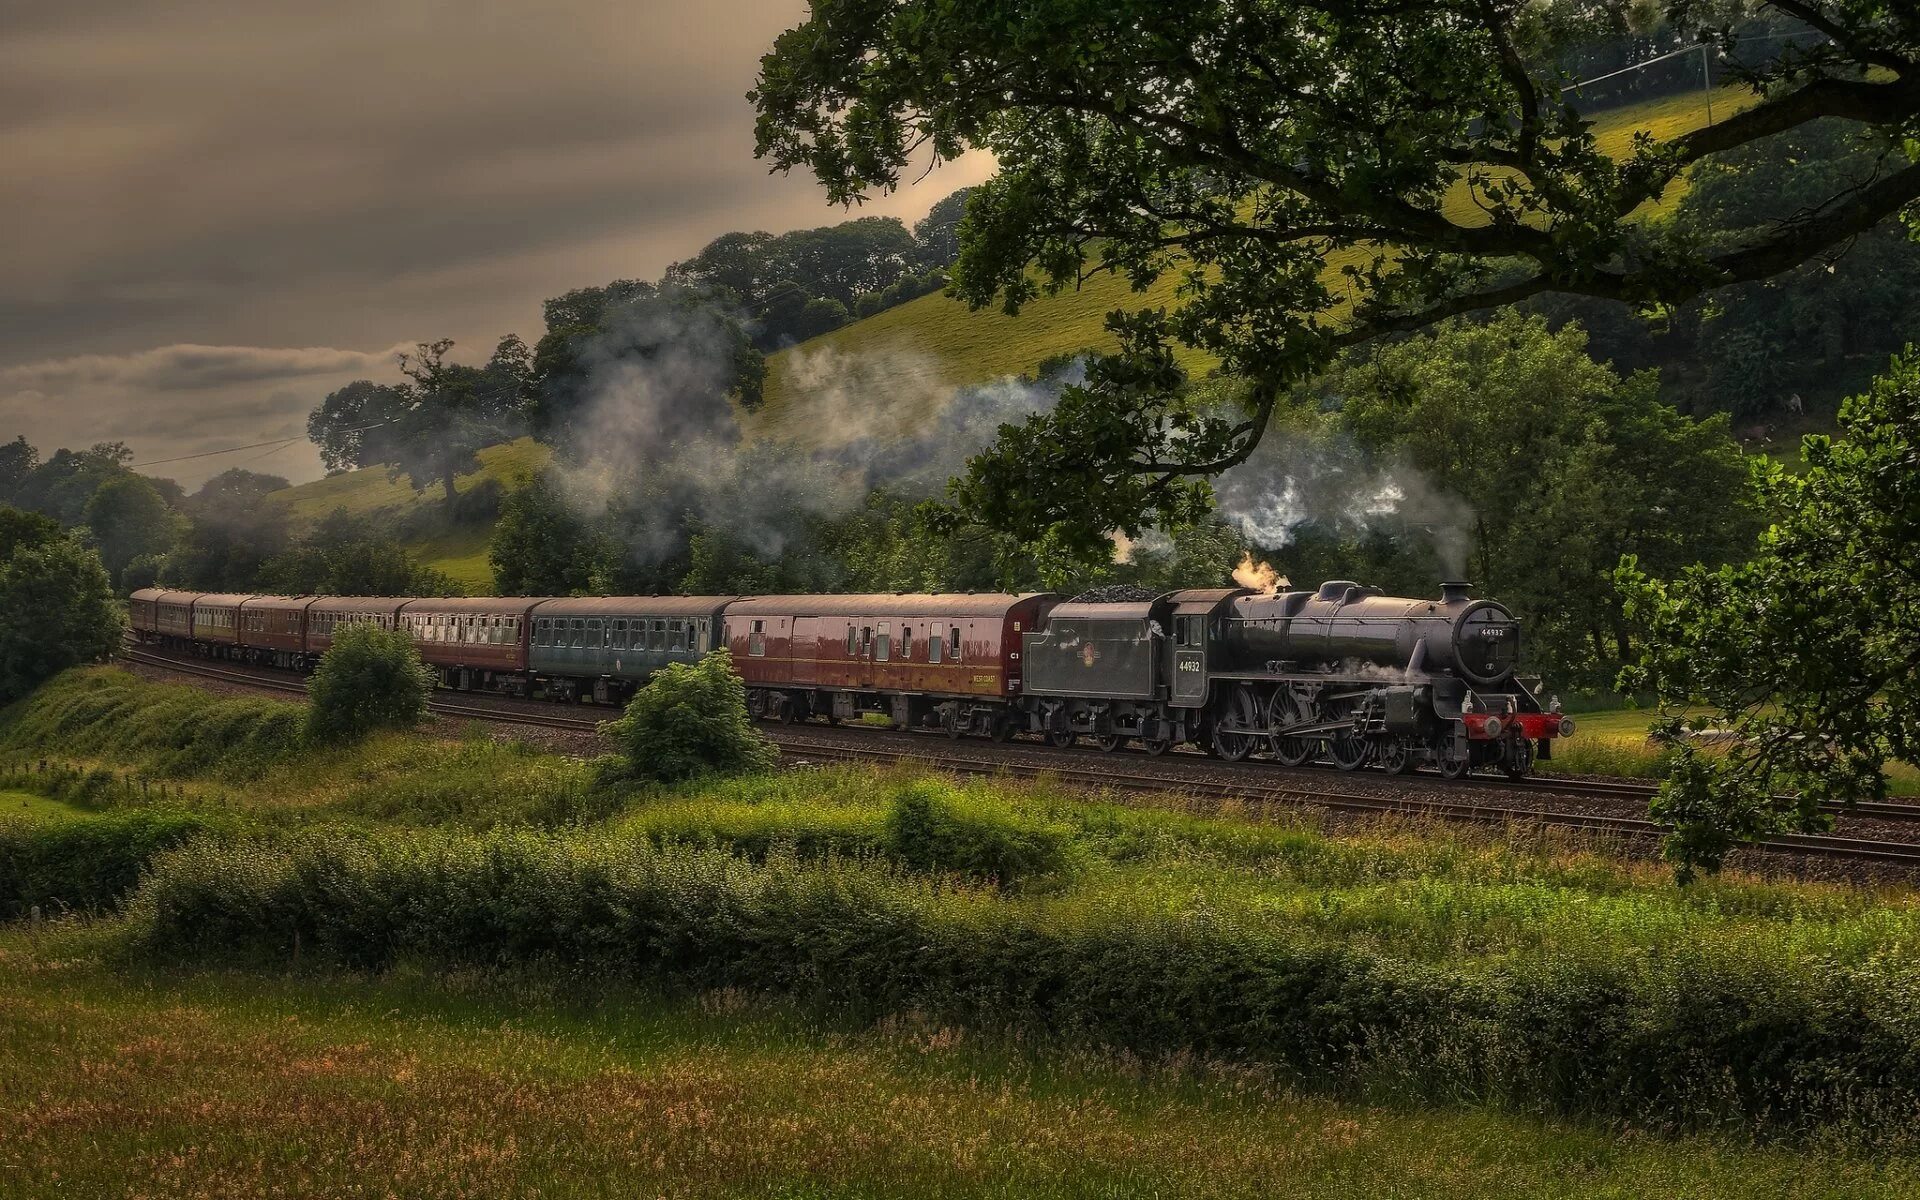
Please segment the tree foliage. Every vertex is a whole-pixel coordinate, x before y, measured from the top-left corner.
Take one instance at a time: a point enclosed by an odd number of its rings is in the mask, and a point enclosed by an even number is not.
[[[622,717],[600,727],[619,751],[611,772],[619,777],[659,782],[674,782],[709,774],[736,774],[769,770],[777,759],[777,750],[755,727],[746,709],[744,684],[732,669],[728,652],[717,649],[697,664],[671,664],[634,695]]]
[[[329,394],[308,418],[308,433],[330,471],[386,465],[396,477],[405,474],[418,491],[439,484],[447,505],[454,503],[456,478],[477,469],[476,451],[516,436],[524,428],[535,387],[533,354],[517,336],[504,338],[484,367],[475,367],[449,362],[450,340],[419,343],[414,351],[400,356],[399,367],[406,381],[389,385],[359,379]]]
[[[0,703],[11,702],[67,667],[105,658],[117,648],[122,627],[111,584],[97,554],[44,518],[0,506]]]
[[[456,596],[462,594],[462,588],[448,576],[419,562],[391,536],[378,530],[369,522],[336,508],[310,532],[261,564],[255,585],[263,591],[284,594]]]
[[[404,630],[384,629],[369,623],[355,623],[339,628],[312,677],[305,735],[310,744],[326,745],[355,740],[381,729],[410,729],[426,716],[434,682],[431,670],[423,664],[409,635]]]
[[[976,308],[997,301],[1008,311],[1098,271],[1119,271],[1140,288],[1174,272],[1183,299],[1164,332],[1255,384],[1224,451],[1215,437],[1190,442],[1151,413],[1168,401],[1142,390],[1134,420],[1109,403],[1088,413],[1101,481],[1135,473],[1168,485],[1147,495],[1179,513],[1192,495],[1177,480],[1215,474],[1251,454],[1286,388],[1326,366],[1341,347],[1555,291],[1667,307],[1721,286],[1770,277],[1869,229],[1920,196],[1920,165],[1901,157],[1788,221],[1723,244],[1636,215],[1697,163],[1829,116],[1912,137],[1920,110],[1920,10],[1897,0],[1766,0],[1765,8],[1821,36],[1780,41],[1749,75],[1757,102],[1713,124],[1668,138],[1642,135],[1619,161],[1602,152],[1565,85],[1568,5],[1498,0],[1420,0],[1384,6],[1260,0],[978,3],[817,0],[806,23],[778,38],[755,87],[759,152],[780,169],[811,169],[836,203],[895,186],[917,154],[991,150],[1001,171],[969,197],[954,288]],[[1667,0],[1658,6],[1677,36],[1734,42],[1738,7]],[[1090,488],[1086,507],[1066,511],[1087,538],[1101,531],[1103,493]],[[1027,475],[988,471],[996,491],[1025,485]],[[1336,252],[1348,260],[1335,287],[1323,269]]]
[[[1705,715],[1668,718],[1657,734],[1678,748],[1674,767],[1654,804],[1654,814],[1675,826],[1666,850],[1684,874],[1718,867],[1732,845],[1782,830],[1817,830],[1826,824],[1822,803],[1884,796],[1888,761],[1920,762],[1920,496],[1920,360],[1910,351],[1866,392],[1843,405],[1840,437],[1808,436],[1803,445],[1801,474],[1768,463],[1759,480],[1775,524],[1762,535],[1752,560],[1720,567],[1692,566],[1662,582],[1630,558],[1618,575],[1633,617],[1646,626],[1645,650],[1627,682],[1652,688],[1675,711],[1703,705]],[[1732,739],[1704,748],[1685,734],[1698,729],[1726,730]]]
[[[82,516],[103,563],[117,586],[127,565],[142,556],[163,554],[172,547],[183,526],[181,520],[147,478],[127,471],[103,483],[88,500]]]
[[[606,555],[597,531],[570,505],[553,480],[544,473],[508,496],[489,540],[489,559],[498,591],[504,595],[566,596],[588,592],[596,564]]]

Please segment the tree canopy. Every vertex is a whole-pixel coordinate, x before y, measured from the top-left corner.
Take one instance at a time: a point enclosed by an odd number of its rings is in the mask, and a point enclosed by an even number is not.
[[[1920,762],[1920,528],[1920,362],[1911,352],[1868,390],[1842,407],[1840,438],[1807,437],[1798,475],[1769,462],[1760,478],[1774,523],[1759,539],[1757,555],[1739,564],[1688,567],[1664,583],[1630,560],[1619,572],[1632,616],[1646,625],[1645,650],[1628,682],[1652,688],[1675,712],[1658,731],[1679,755],[1653,809],[1675,827],[1667,851],[1684,872],[1717,867],[1733,844],[1772,832],[1823,828],[1823,803],[1885,796],[1888,761]],[[1706,728],[1724,733],[1705,749],[1686,733]]]
[[[1669,138],[1643,134],[1619,160],[1603,152],[1565,86],[1569,5],[1497,0],[1415,0],[1387,5],[1262,0],[948,3],[943,0],[815,0],[808,21],[778,39],[755,87],[759,152],[780,169],[811,169],[836,203],[894,187],[917,157],[990,149],[1001,170],[969,198],[953,285],[969,303],[1015,310],[1045,290],[1073,286],[1095,271],[1123,272],[1138,288],[1176,272],[1182,301],[1158,331],[1133,327],[1133,349],[1153,360],[1145,332],[1209,352],[1253,386],[1239,406],[1170,422],[1165,397],[1136,385],[1138,417],[1105,410],[1097,477],[1140,474],[1168,485],[1147,493],[1178,518],[1193,496],[1174,481],[1214,475],[1251,455],[1288,387],[1325,366],[1342,347],[1551,292],[1670,307],[1716,287],[1772,276],[1860,234],[1920,197],[1920,164],[1889,154],[1873,175],[1836,186],[1794,217],[1723,243],[1638,215],[1695,164],[1828,117],[1912,138],[1920,112],[1920,10],[1897,0],[1767,0],[1763,8],[1814,37],[1781,39],[1747,74],[1755,102],[1716,122]],[[1660,10],[1677,32],[1731,46],[1741,35],[1741,6],[1664,0]],[[1092,528],[1095,505],[1027,506],[1029,538],[1062,521]],[[1069,411],[1034,418],[1038,436],[1081,437]],[[1332,255],[1347,261],[1336,278],[1324,269]],[[1013,463],[997,487],[1025,477]]]
[[[107,657],[118,644],[122,626],[108,577],[96,553],[43,517],[0,506],[0,703],[12,702],[63,669]]]

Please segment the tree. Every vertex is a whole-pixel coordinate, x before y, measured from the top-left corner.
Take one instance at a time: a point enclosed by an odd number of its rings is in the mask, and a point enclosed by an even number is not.
[[[381,384],[359,379],[328,395],[309,417],[308,433],[330,471],[386,465],[394,476],[404,474],[418,491],[439,484],[448,507],[455,503],[457,477],[478,469],[477,452],[521,433],[535,392],[535,357],[520,338],[510,335],[499,343],[487,365],[479,368],[450,362],[447,357],[454,344],[450,339],[419,343],[413,352],[401,354],[398,365],[407,383]]]
[[[267,561],[287,549],[290,538],[285,508],[267,497],[290,486],[284,478],[234,468],[211,478],[186,501],[186,526],[162,573],[171,584],[212,591],[245,591],[259,586],[259,574]]]
[[[1573,325],[1551,333],[1542,319],[1506,314],[1484,325],[1449,325],[1378,352],[1321,382],[1325,394],[1341,396],[1344,425],[1403,492],[1429,486],[1437,496],[1408,495],[1401,504],[1444,510],[1415,517],[1451,519],[1463,535],[1463,566],[1486,592],[1512,605],[1527,625],[1530,664],[1552,673],[1557,683],[1605,687],[1632,653],[1632,631],[1612,575],[1622,553],[1644,554],[1666,569],[1736,557],[1757,529],[1745,462],[1722,417],[1695,422],[1658,401],[1656,378],[1646,373],[1624,380],[1585,353],[1585,335]]]
[[[594,567],[605,551],[595,530],[567,502],[549,477],[543,473],[509,496],[489,540],[489,557],[497,590],[504,595],[570,595],[584,593],[591,585]]]
[[[656,406],[671,406],[671,417],[686,431],[711,431],[732,424],[731,396],[750,409],[760,402],[765,370],[764,356],[753,344],[737,313],[720,296],[674,284],[657,289],[645,282],[622,280],[597,288],[579,289],[545,303],[546,331],[533,351],[533,401],[527,414],[534,434],[568,455],[591,458],[596,436],[634,417],[619,409],[620,389],[657,383]]]
[[[837,204],[892,187],[922,151],[947,159],[976,146],[995,154],[1000,173],[969,196],[954,289],[975,308],[997,301],[1008,311],[1099,271],[1118,271],[1142,289],[1170,271],[1180,279],[1182,304],[1155,334],[1207,352],[1254,385],[1243,404],[1173,426],[1110,404],[1038,419],[1016,455],[1041,438],[1099,442],[1092,477],[1147,476],[1157,524],[1177,525],[1191,493],[1179,481],[1215,475],[1249,457],[1290,386],[1326,366],[1342,347],[1555,291],[1655,306],[1675,306],[1716,287],[1769,277],[1843,243],[1920,198],[1920,163],[1888,160],[1879,174],[1831,192],[1796,219],[1720,246],[1636,214],[1696,164],[1827,116],[1897,132],[1920,116],[1920,10],[1902,0],[1764,0],[1764,7],[1820,36],[1774,42],[1750,75],[1756,103],[1703,127],[1669,137],[1646,134],[1617,162],[1602,151],[1563,85],[1569,6],[1504,0],[1416,0],[1388,5],[1329,5],[1316,0],[1217,0],[1199,5],[1123,0],[1108,4],[816,0],[805,23],[777,39],[756,84],[758,151],[778,169],[811,169]],[[1738,7],[1659,0],[1673,34],[1734,47]],[[1079,505],[1029,507],[1015,533],[1035,541],[1055,522],[1073,522],[1083,541],[1103,530],[1098,495]],[[1012,469],[984,472],[998,489],[1024,487],[1027,477]],[[1138,389],[1137,408],[1163,409],[1170,398]],[[1338,253],[1348,264],[1330,278],[1326,264]]]
[[[434,684],[433,672],[423,664],[409,635],[403,630],[386,629],[359,622],[339,629],[316,669],[309,686],[310,704],[306,725],[306,739],[314,745],[331,745],[358,739],[381,729],[410,729],[425,717]]]
[[[443,573],[421,564],[392,538],[377,532],[369,523],[338,508],[320,521],[312,533],[262,564],[256,586],[268,591],[289,594],[457,596],[463,593],[459,585]]]
[[[601,724],[601,730],[618,748],[618,758],[608,765],[612,777],[670,783],[711,774],[731,775],[772,769],[779,751],[756,729],[746,709],[744,684],[732,669],[727,650],[715,650],[696,664],[670,664],[637,692],[619,719]]]
[[[95,491],[84,509],[84,520],[105,565],[116,585],[126,565],[140,556],[163,553],[171,548],[180,530],[180,520],[153,485],[142,476],[128,472],[107,481]]]
[[[11,502],[26,479],[39,464],[38,451],[22,436],[18,436],[11,442],[0,445],[0,503]]]
[[[98,443],[82,452],[62,448],[27,474],[14,492],[13,503],[19,507],[45,513],[69,529],[83,524],[86,507],[96,491],[108,481],[130,474],[131,451],[122,443]],[[149,481],[157,488],[162,481]]]
[[[1775,524],[1760,537],[1755,557],[1741,564],[1689,567],[1662,583],[1629,558],[1618,573],[1632,616],[1646,627],[1642,656],[1623,682],[1653,689],[1671,711],[1704,705],[1705,715],[1667,717],[1655,734],[1677,749],[1672,769],[1653,805],[1654,816],[1673,825],[1665,850],[1685,879],[1699,869],[1715,870],[1732,846],[1784,830],[1812,831],[1827,827],[1823,804],[1884,797],[1888,761],[1920,761],[1920,518],[1920,361],[1911,350],[1866,392],[1844,403],[1838,439],[1812,435],[1803,441],[1801,474],[1766,462],[1758,477]],[[1686,733],[1707,728],[1729,731],[1733,740],[1703,748]]]
[[[923,268],[947,268],[955,262],[960,252],[959,227],[965,215],[967,198],[974,189],[962,188],[935,203],[924,218],[914,226],[915,241],[918,245],[918,259]]]
[[[0,507],[0,704],[18,699],[40,683],[71,666],[104,659],[117,648],[122,627],[111,584],[97,554],[41,519]]]

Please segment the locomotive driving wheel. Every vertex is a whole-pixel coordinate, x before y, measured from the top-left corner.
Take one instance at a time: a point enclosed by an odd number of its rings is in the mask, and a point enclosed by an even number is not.
[[[1259,704],[1251,691],[1244,687],[1235,689],[1225,701],[1222,711],[1214,724],[1213,744],[1220,757],[1228,761],[1237,762],[1249,758],[1264,736],[1248,731],[1259,727]]]
[[[1310,711],[1306,701],[1289,687],[1283,686],[1275,695],[1270,706],[1269,725],[1275,729],[1307,723],[1310,719]],[[1297,767],[1309,762],[1319,750],[1316,739],[1274,736],[1272,740],[1274,759],[1284,766]]]

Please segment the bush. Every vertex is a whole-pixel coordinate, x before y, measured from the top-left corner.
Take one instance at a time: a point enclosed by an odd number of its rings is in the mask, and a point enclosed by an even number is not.
[[[19,698],[44,681],[73,665],[107,658],[117,647],[123,627],[107,574],[97,554],[66,535],[51,535],[29,519],[8,519],[5,532],[6,554],[0,557],[0,704]],[[0,514],[14,512],[0,507]]]
[[[0,921],[25,916],[36,906],[49,916],[67,910],[98,912],[116,907],[136,886],[149,864],[163,851],[210,833],[229,831],[231,824],[197,814],[147,809],[55,822],[0,821]]]
[[[755,729],[747,712],[744,683],[732,671],[729,653],[723,649],[708,654],[697,664],[672,664],[658,674],[634,696],[622,717],[599,727],[620,751],[607,772],[612,777],[674,783],[705,775],[728,775],[770,770],[777,760],[777,749]]]
[[[412,640],[404,631],[383,629],[370,624],[351,624],[339,630],[312,677],[306,739],[315,745],[361,738],[377,729],[412,729],[425,715],[434,683],[432,672],[421,661]]]
[[[1035,876],[1067,873],[1076,860],[1072,831],[1062,825],[1040,824],[1023,818],[1007,808],[961,794],[936,780],[921,780],[903,787],[889,807],[886,823],[886,844],[891,853],[906,865],[922,871],[948,871],[993,880],[1005,886]]]

